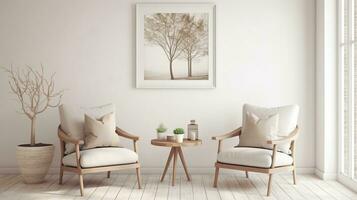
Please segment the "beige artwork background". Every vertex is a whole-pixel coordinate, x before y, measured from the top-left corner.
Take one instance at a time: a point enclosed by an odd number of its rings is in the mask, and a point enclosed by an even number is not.
[[[145,54],[144,59],[144,80],[208,80],[209,73],[208,34],[208,13],[154,13],[144,15],[144,50]]]

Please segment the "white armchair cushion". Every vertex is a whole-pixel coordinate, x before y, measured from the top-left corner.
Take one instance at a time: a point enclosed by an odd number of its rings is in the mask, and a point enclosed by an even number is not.
[[[266,168],[270,168],[272,163],[272,150],[259,148],[249,147],[237,147],[221,151],[218,155],[217,160],[222,163],[232,164],[237,165],[242,165],[246,166]],[[289,155],[281,152],[277,152],[275,162],[275,166],[279,166],[290,165],[293,163],[293,158]]]
[[[61,129],[67,134],[76,139],[84,140],[84,114],[88,115],[95,119],[109,113],[115,113],[115,108],[114,104],[108,104],[96,107],[83,107],[64,104],[59,106],[60,121],[61,125]],[[75,151],[75,145],[66,143],[65,148],[65,154],[71,153]]]
[[[133,151],[129,149],[116,147],[107,147],[105,148],[97,148],[85,150],[80,151],[80,164],[82,168],[99,167],[105,166],[125,164],[134,163],[138,161],[138,154]],[[76,153],[72,153],[67,155],[63,159],[63,165],[67,166],[77,167],[76,157]]]
[[[243,126],[246,122],[246,113],[252,113],[261,119],[265,119],[269,117],[270,116],[278,114],[279,115],[278,130],[277,137],[285,137],[287,136],[296,128],[298,120],[299,112],[299,107],[296,105],[291,105],[279,107],[269,108],[262,107],[246,104],[243,107]],[[281,151],[285,153],[289,153],[290,143],[286,143],[288,144],[284,144],[278,145],[278,151]],[[243,132],[242,132],[242,134],[248,134]],[[243,129],[244,131],[244,126]]]

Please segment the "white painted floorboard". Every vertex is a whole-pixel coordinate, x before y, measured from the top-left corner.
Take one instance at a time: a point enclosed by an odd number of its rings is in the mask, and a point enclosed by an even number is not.
[[[192,182],[188,182],[185,175],[176,175],[176,186],[171,186],[171,176],[169,173],[163,182],[160,182],[160,174],[142,175],[142,189],[138,189],[136,175],[119,174],[115,173],[108,179],[105,174],[87,175],[84,176],[85,196],[81,198],[79,191],[78,175],[65,175],[62,186],[58,184],[58,175],[49,175],[44,183],[38,184],[27,184],[23,183],[21,177],[17,175],[0,175],[0,199],[13,200],[47,200],[51,199],[64,200],[84,199],[117,200],[214,200],[291,200],[299,199],[308,200],[357,200],[357,194],[335,181],[324,181],[319,179],[313,175],[298,175],[298,185],[292,185],[292,176],[287,174],[277,175],[273,175],[273,183],[272,196],[268,197],[266,195],[268,176],[263,174],[249,173],[249,179],[245,178],[245,173],[239,173],[233,174],[223,174],[219,176],[218,188],[213,188],[213,175],[202,175],[192,174]]]

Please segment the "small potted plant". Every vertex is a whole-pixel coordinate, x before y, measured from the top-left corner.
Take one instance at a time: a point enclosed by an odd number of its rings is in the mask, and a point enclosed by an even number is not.
[[[184,136],[184,129],[182,128],[177,128],[172,132],[174,132],[176,140],[176,142],[181,143],[183,142]]]
[[[161,139],[162,140],[166,139],[165,133],[167,130],[168,129],[164,126],[165,125],[161,123],[157,129],[156,128],[157,134],[157,139]]]

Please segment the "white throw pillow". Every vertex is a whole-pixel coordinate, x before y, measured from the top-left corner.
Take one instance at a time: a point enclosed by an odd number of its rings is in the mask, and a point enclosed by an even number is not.
[[[119,146],[119,137],[116,133],[115,131],[116,127],[115,117],[114,113],[110,113],[100,117],[102,118],[94,119],[92,118],[86,114],[85,117],[85,125],[84,134],[85,132],[84,144],[83,149],[89,149],[97,147],[118,146]]]
[[[115,113],[115,108],[114,104],[106,104],[101,106],[93,107],[83,107],[63,104],[59,106],[60,121],[61,125],[61,129],[67,134],[73,138],[83,140],[84,138],[84,114],[87,114],[93,118],[98,118],[106,114],[111,113]],[[75,151],[75,146],[70,143],[66,143],[65,148],[65,154],[71,153]]]
[[[246,114],[245,123],[243,124],[242,133],[239,139],[240,139],[239,146],[250,147],[268,148],[271,149],[273,145],[267,144],[266,140],[272,140],[277,138],[278,129],[279,115],[277,114],[268,117],[264,119],[261,119],[253,113],[247,112]]]
[[[276,114],[279,114],[278,133],[278,138],[287,136],[296,128],[298,120],[299,112],[299,107],[296,105],[291,105],[279,107],[269,108],[262,107],[246,104],[243,107],[243,125],[245,124],[246,116],[245,112],[246,113],[248,112],[253,113],[259,118],[263,119]],[[284,144],[278,145],[278,150],[283,152],[285,153],[289,153],[290,151],[290,143],[286,143],[288,144]]]

